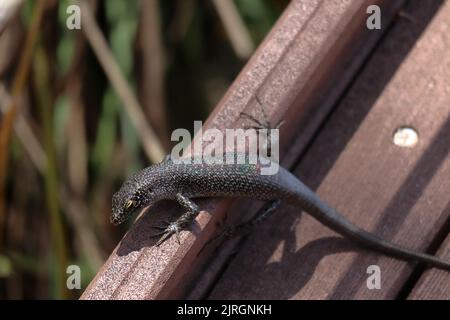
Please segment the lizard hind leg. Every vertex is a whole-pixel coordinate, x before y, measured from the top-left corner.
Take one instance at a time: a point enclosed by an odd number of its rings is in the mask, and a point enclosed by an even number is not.
[[[233,226],[225,227],[223,231],[217,236],[207,241],[198,254],[199,254],[209,245],[217,240],[230,239],[237,236],[242,236],[249,233],[252,229],[256,227],[268,219],[277,209],[281,202],[280,200],[274,200],[276,201],[269,202],[264,205],[262,209],[258,212],[256,216],[249,220],[243,223]]]
[[[255,98],[258,103],[260,107],[263,118],[263,120],[259,120],[255,117],[245,112],[241,112],[239,116],[247,118],[253,124],[245,127],[245,129],[253,129],[257,130],[264,129],[271,129],[273,128],[269,120],[268,119],[265,108],[261,101],[260,101],[259,97],[255,96]]]
[[[241,112],[239,116],[244,117],[254,124],[253,125],[247,126],[246,125],[245,129],[253,129],[257,130],[264,129],[270,130],[271,129],[278,129],[283,125],[284,121],[284,120],[279,121],[274,127],[269,120],[267,115],[265,106],[262,102],[258,96],[255,96],[255,99],[260,107],[263,118],[263,120],[259,120],[255,117],[245,112]]]
[[[260,107],[263,119],[259,120],[255,117],[247,113],[243,112],[240,113],[240,116],[249,120],[252,124],[244,127],[245,130],[252,129],[256,130],[258,132],[260,139],[264,139],[264,143],[260,144],[260,146],[263,145],[266,150],[266,155],[271,158],[272,152],[272,145],[273,141],[271,139],[271,134],[272,130],[277,130],[283,125],[284,121],[283,120],[279,121],[274,127],[269,121],[264,104],[261,101],[258,96],[254,96]]]
[[[279,206],[281,202],[280,200],[275,200],[265,204],[262,209],[258,212],[256,216],[249,220],[240,224],[233,226],[229,226],[224,229],[220,235],[211,240],[213,241],[219,238],[230,238],[247,234],[251,232],[251,230],[260,225],[270,217],[276,210]]]

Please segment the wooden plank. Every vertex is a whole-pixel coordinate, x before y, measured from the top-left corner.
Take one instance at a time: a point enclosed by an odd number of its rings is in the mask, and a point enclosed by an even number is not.
[[[288,141],[283,134],[282,146],[288,146],[281,154],[286,154],[282,160],[284,167],[288,168],[292,167],[294,161],[298,159],[323,121],[326,114],[333,107],[363,63],[377,42],[386,30],[402,6],[404,1],[382,1],[378,2],[354,3],[359,6],[357,13],[352,15],[348,11],[340,17],[339,25],[348,25],[344,28],[332,26],[327,30],[328,34],[322,37],[327,40],[333,36],[337,36],[332,41],[340,43],[332,50],[324,48],[320,50],[338,55],[332,58],[328,57],[323,64],[333,63],[337,69],[324,75],[328,82],[324,81],[322,85],[314,85],[313,88],[323,88],[314,90],[317,96],[312,99],[305,99],[300,95],[300,102],[294,104],[304,103],[301,114],[295,114],[296,108],[284,117],[289,124],[296,117],[306,118],[295,127],[292,137]],[[216,279],[220,274],[229,259],[235,252],[240,239],[231,239],[215,255],[214,259],[206,269],[202,270],[188,294],[187,299],[200,299],[205,297]],[[374,32],[365,28],[366,9],[369,4],[375,4],[380,6],[383,12],[382,29]],[[306,26],[303,32],[304,37],[299,44],[309,44],[305,40],[315,36],[318,28],[314,25],[321,25],[322,21],[331,21],[326,17],[333,13],[333,6],[317,11],[317,21],[308,21],[311,26],[311,32]],[[227,211],[240,213],[249,212],[252,216],[260,207],[249,201],[238,201]],[[294,55],[299,56],[307,55],[312,56],[309,52],[310,48],[306,45],[300,47]],[[238,223],[228,215],[227,223]],[[331,2],[321,2],[325,6]],[[290,52],[285,60],[290,60]],[[348,19],[352,19],[352,23],[348,23]],[[308,79],[310,73],[303,78]],[[305,107],[312,105],[312,109]]]
[[[450,273],[441,270],[431,269],[424,272],[410,294],[409,293],[408,299],[414,300],[421,299],[443,299],[447,300],[450,299]],[[438,251],[437,255],[443,259],[450,260],[450,235],[442,245],[441,249]],[[447,224],[443,231],[447,233],[449,229]],[[450,202],[447,210],[450,211]]]
[[[439,270],[432,269],[424,272],[408,297],[410,299],[450,299],[450,273]],[[448,51],[449,44],[450,26],[447,13],[446,17],[442,12],[439,21],[439,28],[448,36],[441,39],[436,37],[435,42],[439,43],[446,42]],[[448,236],[436,254],[443,259],[450,260],[450,236]],[[448,234],[450,220],[444,225],[441,231],[442,234]],[[447,72],[447,98],[450,93],[450,85],[448,81],[449,77]],[[430,60],[440,59],[441,56],[430,54]],[[445,59],[439,63],[449,64],[448,54]],[[450,5],[447,0],[446,9],[442,9],[448,12],[450,9]],[[450,211],[450,201],[447,206],[447,211]]]
[[[449,218],[450,168],[450,103],[450,33],[448,27],[449,0],[440,8],[441,1],[409,1],[405,11],[413,18],[398,20],[376,51],[300,162],[295,172],[305,183],[315,189],[321,197],[358,225],[398,244],[421,251],[426,250]],[[298,210],[284,207],[256,232],[252,233],[211,291],[209,299],[376,299],[395,298],[404,287],[415,265],[387,257],[358,248],[305,214],[299,215]],[[419,132],[419,143],[410,149],[393,145],[393,132],[401,126],[411,126]],[[381,270],[381,290],[368,290],[366,283],[368,276],[366,272],[369,265],[378,265]],[[444,282],[443,286],[449,287],[448,278],[439,278]]]
[[[239,115],[243,111],[257,115],[259,109],[254,98],[256,94],[265,103],[269,119],[273,124],[282,119],[287,120],[282,129],[281,153],[285,155],[295,138],[307,142],[314,132],[313,125],[301,135],[297,134],[314,106],[316,128],[327,113],[327,104],[322,103],[320,108],[316,107],[334,82],[341,79],[342,71],[348,67],[355,52],[362,44],[377,38],[381,33],[372,33],[366,40],[367,29],[362,28],[365,23],[367,6],[374,1],[316,1],[297,0],[292,1],[267,38],[240,74],[205,125],[205,129],[214,127],[220,129],[242,127],[243,123]],[[159,247],[152,247],[156,240],[149,237],[154,232],[151,227],[159,220],[174,211],[172,207],[163,205],[150,211],[135,223],[83,294],[81,299],[136,299],[175,298],[182,297],[204,263],[213,252],[208,249],[197,255],[207,241],[218,231],[215,225],[224,218],[229,202],[216,200],[198,203],[205,209],[198,217],[192,232],[183,232],[181,236],[182,244],[178,245],[175,239],[171,239]],[[386,12],[392,13],[399,2],[394,6],[388,1],[375,1],[386,8]],[[284,158],[284,163],[293,162],[295,155]],[[234,211],[228,216],[238,216],[243,211]],[[351,78],[351,73],[347,72],[347,80]],[[345,80],[339,89],[344,89]],[[334,89],[337,96],[340,90]]]
[[[435,269],[431,269],[424,272],[408,297],[410,299],[450,299],[450,273]],[[448,52],[450,45],[450,22],[448,18],[448,13],[450,9],[450,4],[448,0],[445,5],[441,10],[440,16],[436,18],[435,29],[439,28],[439,32],[436,32],[434,42],[440,47],[445,46],[447,53],[442,61],[441,59],[442,49],[436,53],[432,52],[428,52],[430,61],[438,61],[443,66],[438,75],[444,76],[446,80],[444,84],[444,90],[446,90],[447,103],[448,103],[450,94],[450,76],[449,72],[450,64],[450,59]],[[447,237],[436,254],[445,260],[450,260],[450,236]],[[440,234],[445,236],[449,231],[450,220],[442,226]],[[450,211],[450,200],[445,210]]]

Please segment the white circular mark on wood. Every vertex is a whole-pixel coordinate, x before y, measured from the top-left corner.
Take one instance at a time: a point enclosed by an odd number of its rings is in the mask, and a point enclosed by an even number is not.
[[[418,134],[416,130],[410,127],[400,127],[394,132],[393,139],[394,144],[401,147],[412,147],[416,145],[419,139],[419,138]]]

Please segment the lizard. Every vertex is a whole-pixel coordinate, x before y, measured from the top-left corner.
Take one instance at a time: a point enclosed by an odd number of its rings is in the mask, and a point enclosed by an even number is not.
[[[133,214],[162,200],[167,199],[175,201],[186,211],[176,220],[157,227],[163,231],[158,234],[162,235],[156,245],[158,246],[170,236],[175,235],[179,242],[179,233],[193,221],[200,211],[193,199],[208,197],[242,197],[258,200],[269,201],[265,210],[247,223],[239,226],[241,228],[259,223],[268,217],[282,201],[310,214],[321,223],[343,236],[362,246],[382,254],[403,260],[424,263],[429,266],[450,271],[450,263],[435,256],[402,247],[386,240],[357,226],[323,200],[288,170],[281,166],[275,175],[261,175],[261,164],[248,162],[231,164],[223,163],[180,163],[168,158],[158,164],[155,164],[136,173],[129,178],[113,196],[111,222],[116,225],[120,224]],[[234,156],[239,156],[236,152]]]

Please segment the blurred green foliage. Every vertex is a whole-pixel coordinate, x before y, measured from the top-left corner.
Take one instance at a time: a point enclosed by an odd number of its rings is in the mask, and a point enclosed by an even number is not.
[[[8,214],[24,221],[21,225],[2,236],[14,245],[0,253],[0,296],[4,298],[14,297],[39,298],[61,298],[65,296],[59,289],[66,270],[61,264],[73,263],[81,266],[83,289],[96,273],[94,259],[86,248],[80,248],[76,239],[80,226],[75,226],[68,212],[69,204],[61,200],[61,191],[68,192],[67,196],[81,202],[87,211],[82,227],[93,234],[103,259],[116,245],[124,229],[112,228],[108,221],[112,194],[127,175],[149,164],[142,151],[141,143],[120,99],[109,83],[89,46],[82,53],[82,66],[73,67],[82,33],[66,29],[67,7],[73,1],[61,0],[48,5],[37,50],[44,54],[35,57],[31,85],[29,113],[31,125],[44,149],[48,165],[43,177],[35,169],[30,169],[28,159],[20,144],[12,143],[10,152],[14,152],[15,165],[10,170],[11,182],[8,186],[9,209]],[[161,39],[166,61],[164,84],[165,108],[169,121],[169,130],[180,127],[192,130],[193,120],[204,120],[246,62],[237,58],[211,1],[177,0],[178,1],[158,1],[161,24]],[[137,33],[142,15],[139,0],[97,1],[96,17],[121,71],[135,91],[139,92],[138,71],[140,67],[136,58]],[[80,129],[85,131],[87,154],[87,185],[80,195],[71,188],[67,150],[81,146],[69,145],[68,127],[72,120],[73,101],[68,89],[77,72],[83,74],[79,99],[84,113],[84,122]],[[235,0],[236,5],[254,44],[260,43],[288,2],[280,0]],[[26,28],[29,23],[36,1],[26,0],[19,19]],[[37,180],[46,187],[26,186],[35,193],[24,198],[19,194],[24,188],[16,185],[22,181]],[[48,46],[44,46],[44,42],[54,42],[55,53]],[[76,298],[82,292],[72,292],[72,298]],[[57,27],[56,35],[48,32]],[[22,286],[11,291],[11,286]],[[56,62],[50,61],[50,57],[56,57]],[[26,234],[21,238],[16,234]],[[19,238],[13,241],[8,238]]]

